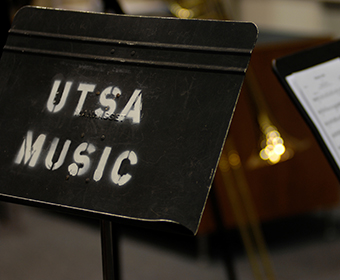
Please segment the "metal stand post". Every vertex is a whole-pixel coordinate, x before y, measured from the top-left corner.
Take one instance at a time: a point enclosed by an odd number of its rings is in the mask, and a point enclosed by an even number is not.
[[[103,276],[103,280],[120,280],[120,274],[119,251],[119,240],[117,229],[113,230],[113,224],[111,221],[103,220],[101,222],[101,238],[102,254]],[[105,12],[113,12],[119,14],[123,14],[123,12],[118,1],[116,0],[114,1],[104,0]]]
[[[222,257],[225,264],[225,266],[227,270],[227,275],[229,280],[237,280],[235,268],[234,257],[231,251],[230,246],[231,248],[227,231],[224,225],[218,203],[216,191],[216,187],[212,186],[211,191],[210,198],[212,199],[213,211],[213,212],[217,227],[217,231],[218,237],[219,238],[222,250]]]
[[[119,253],[118,234],[117,229],[113,229],[113,224],[111,221],[103,220],[101,222],[101,240],[102,252],[103,274],[103,280],[120,280],[120,272]]]

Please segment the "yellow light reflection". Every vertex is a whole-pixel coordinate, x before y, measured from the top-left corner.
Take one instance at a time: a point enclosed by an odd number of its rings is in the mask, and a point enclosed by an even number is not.
[[[183,8],[179,10],[178,13],[178,17],[181,18],[186,18],[186,19],[194,17],[193,16],[193,15],[192,11],[188,9]]]
[[[285,146],[282,144],[278,144],[274,146],[274,152],[279,155],[281,156],[285,151]]]
[[[171,13],[175,15],[176,17],[186,19],[192,18],[194,17],[194,13],[193,10],[184,8],[180,6],[180,5],[176,3],[172,3],[170,6],[170,9]]]
[[[282,139],[280,134],[274,126],[268,126],[265,130],[265,135],[266,139],[263,141],[261,145],[262,149],[259,154],[259,155],[261,159],[266,161],[271,164],[275,164],[279,162],[286,151],[286,149],[284,145],[284,140]]]
[[[229,156],[229,161],[230,165],[232,165],[234,167],[238,167],[241,163],[239,155],[234,151],[232,151]]]
[[[226,172],[225,173],[229,171],[230,170],[229,161],[228,163],[228,158],[222,153],[219,164],[219,166],[222,172]]]

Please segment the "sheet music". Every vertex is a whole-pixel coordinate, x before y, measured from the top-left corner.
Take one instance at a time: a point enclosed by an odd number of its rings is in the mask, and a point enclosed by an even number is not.
[[[340,59],[338,58],[329,61],[290,75],[285,78],[313,122],[321,135],[333,156],[340,169]]]

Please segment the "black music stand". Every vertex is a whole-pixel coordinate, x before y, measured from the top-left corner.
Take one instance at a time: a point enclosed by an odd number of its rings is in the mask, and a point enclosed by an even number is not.
[[[328,74],[338,72],[337,61],[340,55],[340,41],[337,40],[285,56],[278,58],[273,61],[273,71],[313,133],[338,179],[340,180],[339,159],[339,146],[336,145],[338,135],[334,135],[338,129],[338,124],[337,120],[339,117],[336,106],[340,101],[336,93],[338,82]],[[313,91],[313,97],[310,96],[310,90],[302,87],[308,86],[308,78],[311,85],[316,79],[322,80],[326,88],[318,88],[318,86],[322,86],[322,82],[316,82]],[[326,85],[328,81],[334,83]],[[326,92],[328,87],[331,92]],[[329,109],[327,113],[325,109]],[[320,77],[317,77],[318,73]]]
[[[18,12],[13,22],[1,60],[0,69],[0,130],[5,131],[0,138],[0,199],[85,216],[102,219],[103,266],[105,279],[119,278],[113,223],[122,223],[187,234],[196,234],[232,117],[243,80],[258,33],[253,23],[209,20],[188,20],[79,12],[31,7],[25,7]]]

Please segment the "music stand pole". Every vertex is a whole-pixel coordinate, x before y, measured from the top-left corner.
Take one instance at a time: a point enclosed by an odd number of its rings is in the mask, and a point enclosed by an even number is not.
[[[113,228],[113,224],[111,221],[103,220],[101,222],[101,238],[102,254],[103,276],[103,280],[120,280],[120,270],[119,255],[118,234],[117,230]]]

